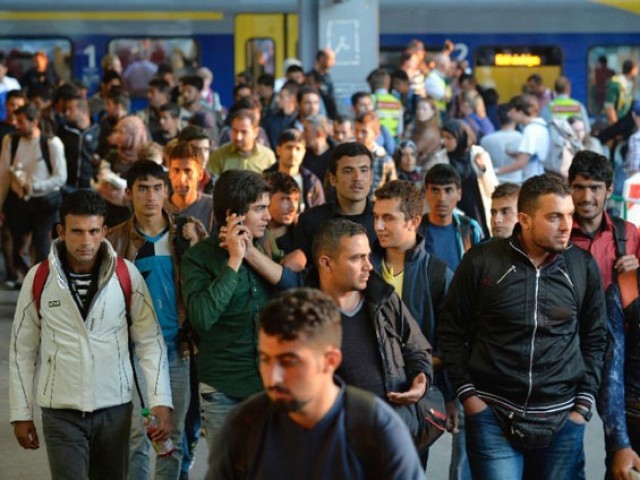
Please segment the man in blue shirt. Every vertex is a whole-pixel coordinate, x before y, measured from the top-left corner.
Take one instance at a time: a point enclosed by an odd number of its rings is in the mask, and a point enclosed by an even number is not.
[[[427,251],[444,260],[452,271],[455,271],[464,253],[482,240],[483,236],[481,227],[475,220],[455,212],[454,210],[462,195],[460,176],[454,168],[447,164],[437,164],[429,170],[425,177],[426,199],[429,206],[429,213],[424,215],[418,231],[425,239]]]
[[[171,390],[174,401],[173,421],[171,438],[175,449],[170,455],[156,458],[156,479],[176,479],[179,475],[182,456],[182,439],[186,412],[189,405],[190,390],[189,381],[189,347],[184,334],[185,309],[179,286],[179,255],[175,236],[180,235],[167,212],[163,210],[163,204],[168,197],[168,177],[161,166],[152,161],[141,160],[134,163],[127,174],[127,195],[132,204],[134,213],[132,219],[117,226],[107,235],[117,253],[134,263],[143,276],[153,299],[153,304],[167,347]],[[130,459],[130,478],[149,478],[149,458],[150,444],[142,427],[142,419],[138,411],[133,414]],[[207,233],[201,223],[194,219],[195,229],[192,244],[205,237]]]

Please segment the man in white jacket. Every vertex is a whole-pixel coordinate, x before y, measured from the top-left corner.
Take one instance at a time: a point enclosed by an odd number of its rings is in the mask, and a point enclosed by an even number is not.
[[[14,319],[10,349],[10,417],[18,442],[25,449],[39,449],[39,439],[33,420],[34,401],[41,407],[43,427],[52,478],[127,479],[129,434],[131,423],[133,384],[129,340],[133,341],[148,388],[149,406],[158,419],[158,427],[151,436],[152,440],[163,440],[169,436],[172,404],[167,363],[166,348],[143,277],[131,263],[119,260],[109,242],[104,239],[104,202],[95,192],[78,190],[64,198],[60,213],[62,224],[58,226],[59,239],[53,244],[47,261],[49,268],[43,283],[37,265],[28,272],[19,296]]]

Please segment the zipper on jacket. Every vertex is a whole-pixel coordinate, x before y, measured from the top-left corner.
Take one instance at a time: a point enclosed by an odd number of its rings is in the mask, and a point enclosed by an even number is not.
[[[574,285],[570,277],[565,271],[560,268],[559,270],[564,276],[567,280],[572,289],[575,289]]]
[[[538,300],[539,290],[540,268],[536,266],[536,272],[535,295],[533,316],[534,326],[531,338],[528,377],[528,382],[529,384],[527,393],[524,404],[524,415],[526,415],[529,401],[532,392],[533,374],[533,364],[535,349],[535,342],[538,325]]]
[[[499,285],[510,273],[515,272],[516,272],[516,266],[514,265],[512,265],[498,280],[495,285]]]

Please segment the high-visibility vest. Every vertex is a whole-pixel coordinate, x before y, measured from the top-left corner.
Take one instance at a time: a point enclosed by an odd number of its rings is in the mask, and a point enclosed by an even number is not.
[[[373,96],[374,100],[374,108],[379,118],[379,124],[387,127],[393,137],[397,137],[401,132],[398,131],[400,123],[404,113],[402,103],[393,95],[389,93],[378,93]]]
[[[580,116],[582,112],[581,104],[576,100],[569,97],[559,97],[549,102],[548,106],[550,110],[551,118],[561,120],[565,120],[573,116]]]

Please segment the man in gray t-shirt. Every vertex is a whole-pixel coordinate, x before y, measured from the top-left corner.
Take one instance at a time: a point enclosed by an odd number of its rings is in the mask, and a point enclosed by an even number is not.
[[[500,123],[500,129],[492,133],[485,135],[480,141],[480,146],[484,148],[491,157],[496,172],[502,167],[511,164],[515,160],[510,156],[517,152],[522,140],[522,133],[516,130],[516,123],[508,116],[508,107],[505,105],[501,105],[498,111],[498,115]],[[513,172],[498,175],[498,179],[500,183],[511,182],[519,185],[523,181],[521,169]]]
[[[169,176],[173,193],[165,200],[164,207],[169,213],[179,216],[191,216],[197,218],[204,226],[207,232],[211,231],[213,224],[213,199],[211,195],[203,194],[198,191],[198,184],[204,175],[203,162],[196,148],[185,142],[180,142],[169,152]],[[185,238],[190,237],[187,232]]]

